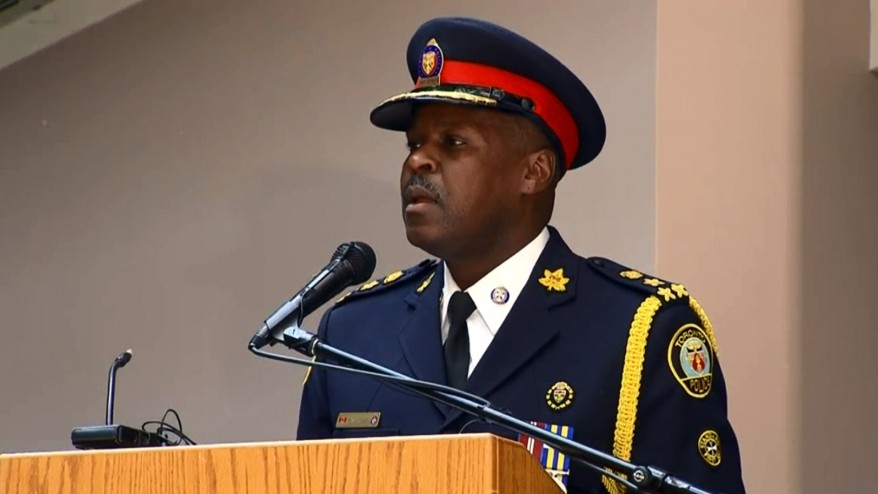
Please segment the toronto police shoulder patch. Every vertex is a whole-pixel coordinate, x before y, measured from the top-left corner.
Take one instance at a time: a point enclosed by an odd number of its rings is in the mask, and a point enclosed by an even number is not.
[[[713,368],[715,364],[715,355],[708,336],[702,328],[692,323],[681,326],[671,338],[668,347],[668,364],[673,375],[678,382],[689,395],[696,398],[705,398],[711,390]]]

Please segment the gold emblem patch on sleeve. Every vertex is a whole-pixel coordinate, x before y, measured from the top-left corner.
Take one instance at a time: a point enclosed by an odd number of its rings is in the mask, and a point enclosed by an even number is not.
[[[699,436],[698,443],[698,447],[699,453],[705,462],[714,467],[720,466],[721,460],[721,456],[720,441],[718,433],[713,430],[706,430]]]
[[[705,398],[709,393],[712,386],[712,373],[714,362],[714,353],[707,336],[702,328],[694,324],[686,324],[679,328],[669,343],[668,352],[668,364],[675,378],[689,395],[696,398]]]

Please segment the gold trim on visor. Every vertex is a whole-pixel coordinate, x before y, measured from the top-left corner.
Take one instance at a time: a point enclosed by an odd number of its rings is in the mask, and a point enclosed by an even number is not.
[[[415,100],[425,97],[439,98],[465,102],[489,106],[496,106],[497,102],[495,99],[457,91],[429,90],[421,91],[404,93],[390,98],[381,103],[379,107],[392,103],[400,101]]]

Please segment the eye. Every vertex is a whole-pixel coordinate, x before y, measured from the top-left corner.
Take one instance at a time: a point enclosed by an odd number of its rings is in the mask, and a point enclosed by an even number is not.
[[[406,143],[406,147],[409,152],[413,151],[419,148],[421,145],[420,143],[410,140],[409,139]]]
[[[466,144],[466,141],[465,141],[457,136],[452,135],[448,135],[447,137],[446,135],[446,142],[448,146],[453,147],[457,147],[462,146]]]

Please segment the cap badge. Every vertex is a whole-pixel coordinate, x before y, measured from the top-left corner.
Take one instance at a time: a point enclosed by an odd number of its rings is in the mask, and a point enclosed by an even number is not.
[[[443,52],[435,39],[430,39],[423,50],[418,68],[418,76],[417,87],[436,86],[440,84],[440,78],[444,60]]]
[[[570,280],[569,278],[565,277],[563,268],[558,269],[553,271],[546,269],[542,278],[538,280],[540,284],[544,286],[549,292],[555,291],[562,292],[566,292],[566,285]]]
[[[713,350],[705,333],[700,327],[694,324],[687,324],[679,328],[671,340],[668,349],[668,363],[675,378],[689,395],[696,398],[705,398],[709,393],[712,386],[712,373],[714,358]]]
[[[574,397],[574,390],[569,384],[563,381],[558,381],[550,387],[546,394],[546,403],[552,410],[559,411],[566,408],[572,404]]]
[[[498,287],[493,289],[491,293],[491,297],[493,302],[499,305],[505,304],[510,299],[509,293],[507,289],[503,287]]]
[[[720,440],[717,432],[713,430],[706,430],[699,436],[698,443],[698,447],[699,453],[705,462],[714,467],[720,466],[721,460]]]

